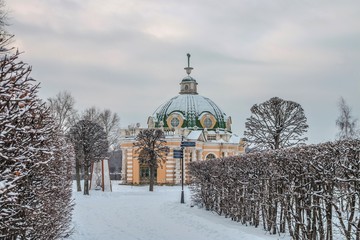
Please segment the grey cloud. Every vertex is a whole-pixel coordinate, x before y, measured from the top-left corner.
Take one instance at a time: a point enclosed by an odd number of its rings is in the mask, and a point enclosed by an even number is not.
[[[110,0],[105,2],[89,0],[40,1],[42,10],[29,17],[24,10],[32,1],[10,0],[8,6],[18,7],[11,12],[12,16],[10,30],[25,48],[23,58],[33,66],[33,77],[42,82],[40,94],[45,98],[53,96],[60,90],[69,90],[75,96],[79,109],[94,105],[114,109],[121,117],[123,126],[135,122],[145,123],[147,118],[159,105],[178,93],[180,80],[185,76],[186,53],[192,53],[193,76],[199,82],[199,93],[214,100],[234,120],[233,131],[243,134],[245,120],[249,115],[251,106],[276,96],[296,101],[303,105],[310,124],[309,136],[312,142],[331,140],[336,136],[335,121],[338,113],[336,103],[339,96],[343,96],[353,108],[355,116],[360,116],[360,84],[358,71],[360,30],[356,24],[360,19],[353,9],[359,9],[360,2],[356,1],[308,0],[304,1],[253,1],[247,0],[222,2],[216,1],[168,1],[164,0],[146,1],[126,1]]]

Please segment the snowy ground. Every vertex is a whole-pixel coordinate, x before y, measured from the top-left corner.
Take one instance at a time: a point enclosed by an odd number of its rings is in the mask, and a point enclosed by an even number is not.
[[[81,193],[74,191],[75,205],[73,220],[74,232],[71,239],[76,240],[112,240],[116,239],[129,240],[189,240],[193,239],[200,240],[246,240],[275,239],[289,239],[288,237],[280,236],[273,236],[259,229],[252,227],[247,227],[211,212],[195,207],[190,207],[190,194],[187,188],[185,190],[185,204],[180,204],[181,187],[177,186],[172,187],[168,186],[155,186],[155,192],[148,192],[148,186],[124,186],[113,182],[113,192],[110,193],[94,191],[90,191],[90,196],[85,196]]]

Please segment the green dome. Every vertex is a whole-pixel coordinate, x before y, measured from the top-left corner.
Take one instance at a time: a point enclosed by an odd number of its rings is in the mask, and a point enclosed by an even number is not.
[[[153,115],[155,122],[155,127],[179,127],[183,128],[216,129],[216,128],[225,129],[228,118],[224,112],[210,99],[200,95],[190,94],[181,94],[172,98],[168,101],[157,108]]]

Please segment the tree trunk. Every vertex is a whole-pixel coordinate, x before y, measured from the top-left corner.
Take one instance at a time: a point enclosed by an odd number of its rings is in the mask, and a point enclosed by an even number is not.
[[[278,205],[278,201],[277,199],[273,197],[273,199],[271,203],[272,214],[271,218],[272,224],[272,234],[276,234],[277,232],[277,219]],[[276,185],[274,189],[274,190],[276,189]]]
[[[150,168],[150,178],[149,191],[153,191],[154,189],[155,174],[155,170],[156,170],[154,166],[150,165],[149,170]]]
[[[77,188],[78,193],[79,192],[81,192],[81,184],[80,180],[81,181],[80,175],[81,169],[81,165],[80,160],[77,156],[75,159],[76,162],[75,163],[76,176]]]
[[[301,215],[301,209],[300,205],[301,205],[299,196],[294,196],[295,202],[295,209],[296,213],[295,218],[294,237],[296,239],[301,239],[300,237],[300,233]]]
[[[326,202],[326,219],[327,227],[326,240],[331,240],[333,239],[332,230],[332,207],[331,202]]]
[[[286,202],[285,217],[287,222],[289,233],[293,240],[294,238],[295,240],[294,233],[292,223],[293,218],[290,216],[291,208],[291,207],[293,204],[292,198],[289,193],[289,195],[286,196]],[[291,193],[292,195],[293,197],[293,193]]]
[[[89,195],[89,165],[90,165],[89,163],[85,163],[84,170],[84,195]]]
[[[357,224],[357,228],[355,238],[356,240],[360,239],[360,219],[359,219]]]
[[[280,145],[280,132],[277,131],[275,136],[274,139],[274,149],[279,149]]]
[[[285,233],[286,231],[285,227],[286,227],[285,210],[286,212],[285,208],[285,204],[284,201],[281,201],[280,204],[281,204],[280,211],[280,219],[279,217],[280,225],[280,230],[279,228],[280,233]]]

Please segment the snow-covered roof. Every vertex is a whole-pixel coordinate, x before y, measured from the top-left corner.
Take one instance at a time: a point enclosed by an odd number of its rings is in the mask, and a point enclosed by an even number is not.
[[[200,130],[193,130],[195,131],[191,131],[190,133],[186,138],[190,140],[198,140],[200,136],[202,133],[202,131]]]
[[[172,113],[180,113],[184,116],[187,123],[187,127],[192,127],[197,126],[200,116],[204,113],[209,113],[213,115],[218,123],[217,127],[224,128],[226,127],[227,116],[211,99],[204,97],[200,95],[188,94],[181,94],[172,98],[165,103],[156,109],[152,116],[158,121],[164,121]]]
[[[223,139],[222,138],[218,140],[211,140],[208,142],[217,143],[228,143]]]

